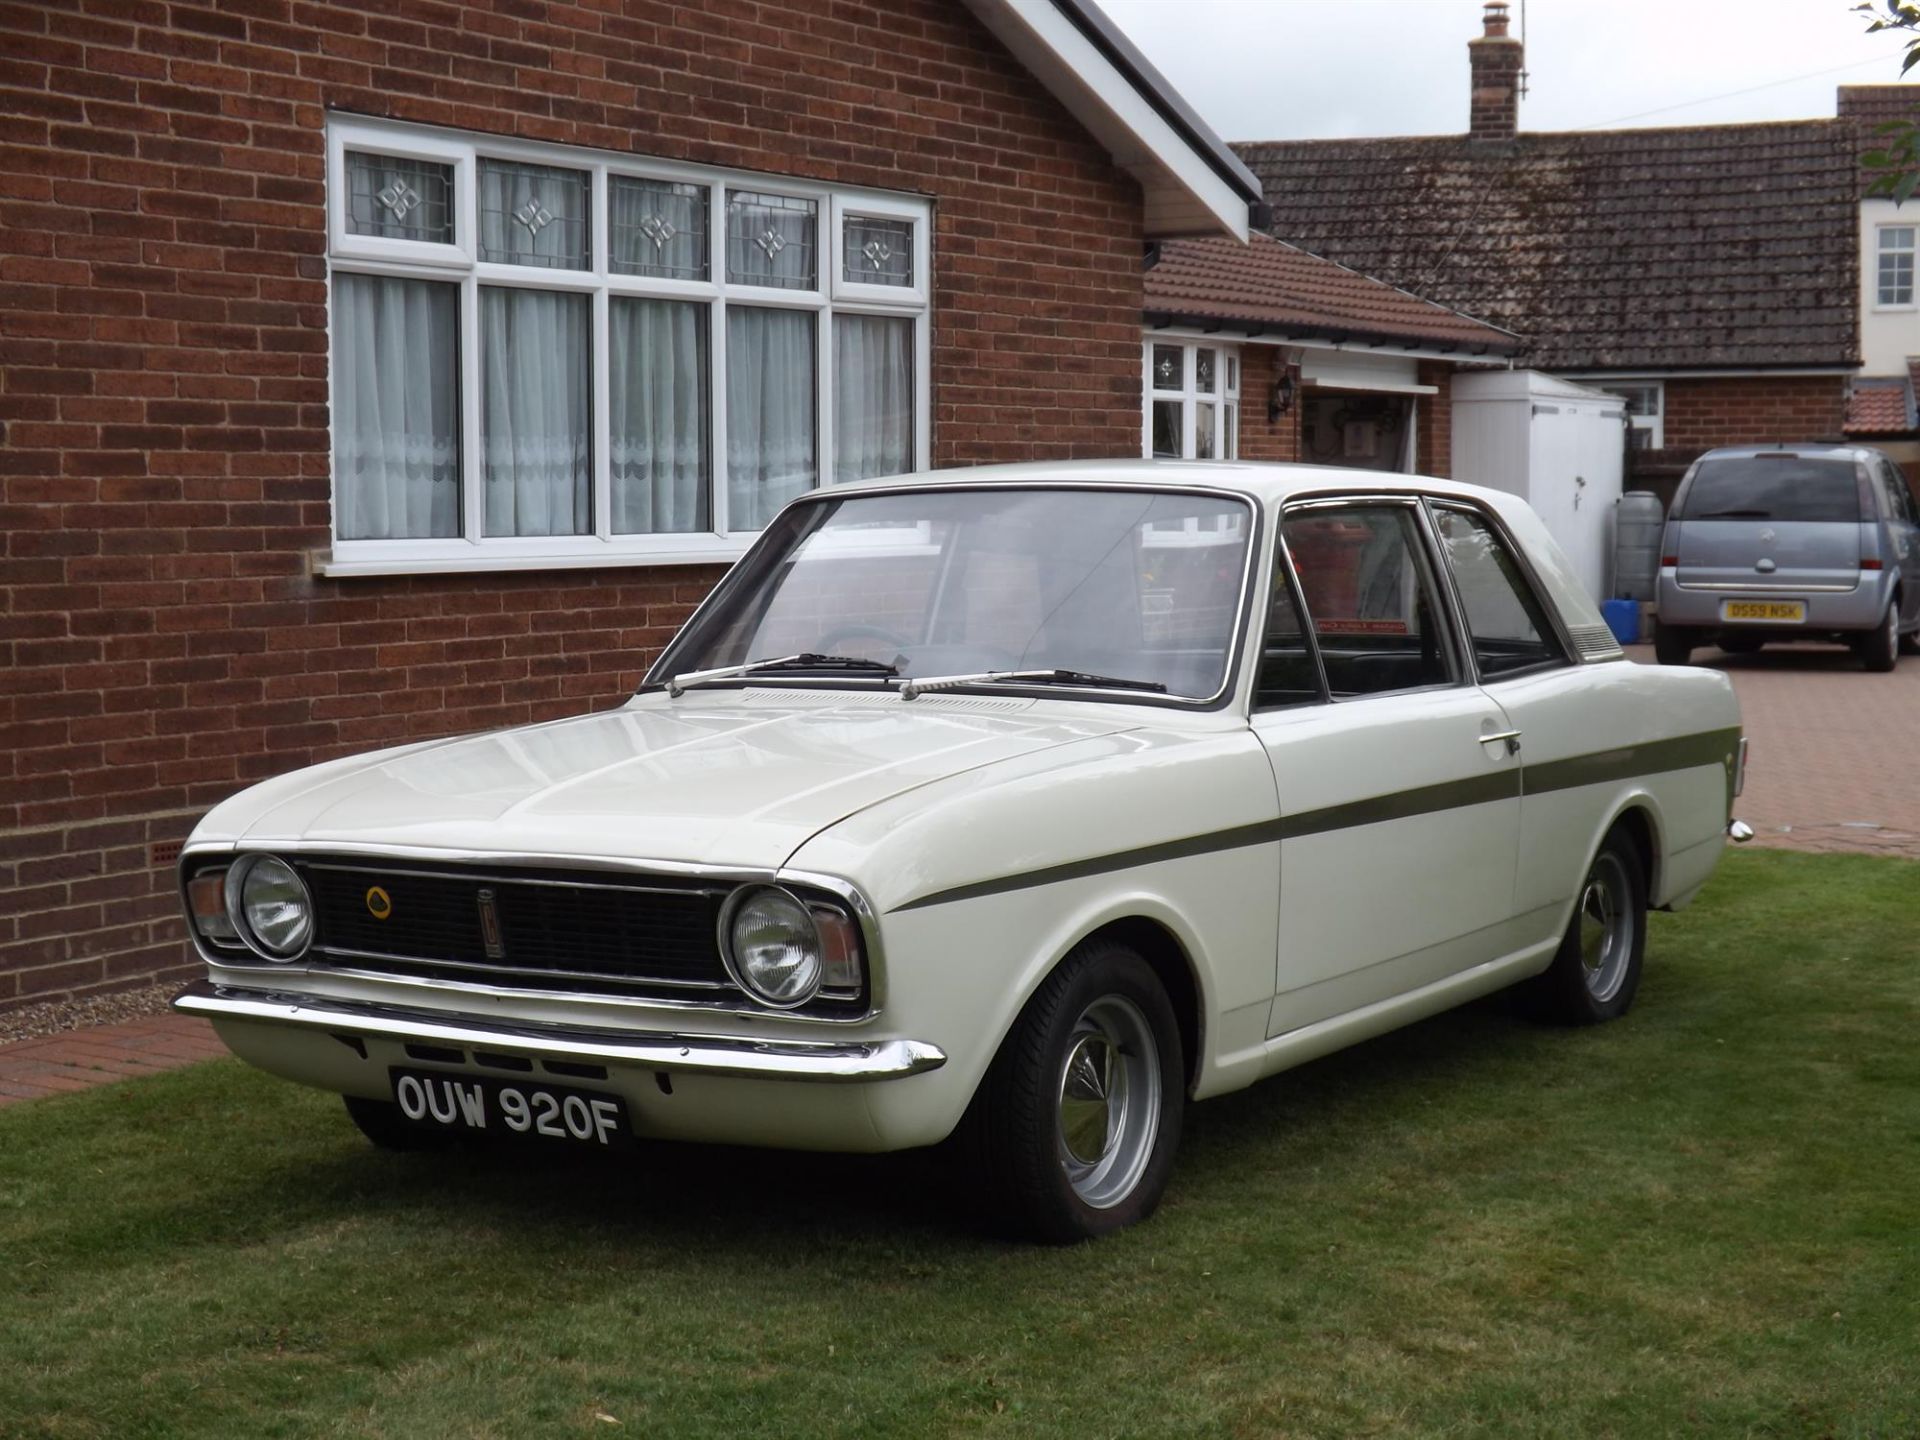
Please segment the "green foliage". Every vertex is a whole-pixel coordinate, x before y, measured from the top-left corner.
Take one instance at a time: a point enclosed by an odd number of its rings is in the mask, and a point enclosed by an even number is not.
[[[894,1436],[1598,1437],[1919,1435],[1920,1196],[1920,865],[1872,858],[1745,852],[1732,855],[1693,909],[1652,919],[1652,956],[1636,1010],[1620,1023],[1580,1032],[1540,1028],[1488,1001],[1193,1108],[1171,1196],[1155,1220],[1110,1240],[1063,1251],[1010,1247],[974,1229],[939,1156],[819,1157],[653,1145],[628,1160],[523,1151],[387,1156],[362,1144],[334,1099],[226,1062],[0,1110],[0,1437],[123,1440],[151,1437]]]
[[[1897,205],[1905,202],[1920,184],[1920,118],[1891,121],[1876,127],[1876,133],[1884,137],[1880,148],[1867,152],[1861,159],[1862,168],[1875,174],[1864,192],[1870,197],[1893,199]],[[1867,34],[1899,30],[1911,33],[1901,64],[1902,77],[1920,63],[1920,4],[1912,0],[1883,0],[1877,5],[1864,0],[1851,8],[1869,19]]]

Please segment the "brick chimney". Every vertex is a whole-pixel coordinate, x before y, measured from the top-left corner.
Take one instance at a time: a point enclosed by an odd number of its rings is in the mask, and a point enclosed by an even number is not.
[[[1484,34],[1468,42],[1471,77],[1469,138],[1476,140],[1512,140],[1517,130],[1518,104],[1522,85],[1523,49],[1520,40],[1509,35],[1509,7],[1505,0],[1488,0],[1484,8]]]

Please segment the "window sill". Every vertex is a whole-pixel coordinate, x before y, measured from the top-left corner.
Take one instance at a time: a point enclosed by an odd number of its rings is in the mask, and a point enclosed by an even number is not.
[[[695,548],[646,553],[543,555],[482,554],[454,557],[369,557],[337,558],[329,552],[314,552],[310,563],[314,576],[340,578],[421,575],[731,565],[743,555],[757,535]]]

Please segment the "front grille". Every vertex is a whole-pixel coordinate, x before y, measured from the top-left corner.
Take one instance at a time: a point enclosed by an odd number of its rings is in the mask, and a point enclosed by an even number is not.
[[[411,976],[438,976],[525,987],[690,998],[734,989],[719,954],[715,928],[728,888],[655,876],[627,878],[608,873],[523,869],[459,870],[345,859],[306,858],[295,862],[315,897],[316,921],[315,956],[354,969]],[[491,952],[482,918],[482,892],[488,893],[497,921]]]

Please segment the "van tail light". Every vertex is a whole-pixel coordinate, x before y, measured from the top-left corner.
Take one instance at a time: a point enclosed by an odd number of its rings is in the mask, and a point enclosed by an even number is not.
[[[1883,569],[1883,563],[1879,558],[1862,557],[1859,562],[1859,570],[1864,571],[1879,571]]]
[[[1670,568],[1677,567],[1678,563],[1678,559],[1677,555],[1663,555],[1660,561],[1660,565],[1664,568]]]

